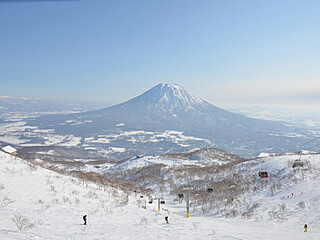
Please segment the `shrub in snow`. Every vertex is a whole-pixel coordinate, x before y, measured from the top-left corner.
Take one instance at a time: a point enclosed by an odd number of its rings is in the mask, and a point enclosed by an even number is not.
[[[84,196],[92,199],[94,199],[98,198],[98,196],[95,192],[91,191],[90,191]]]
[[[259,207],[261,205],[258,203],[254,203],[254,204],[246,209],[246,211],[242,212],[242,216],[248,218],[252,217],[255,209]]]
[[[71,203],[68,197],[63,197],[63,201],[65,205],[68,201],[69,202]]]
[[[34,227],[34,225],[28,218],[24,217],[23,217],[20,215],[14,215],[14,217],[12,219],[15,224],[16,224],[17,228],[21,231],[27,230],[33,227]]]
[[[14,202],[13,200],[6,196],[5,195],[2,199],[1,197],[0,204],[1,207],[5,207]]]
[[[49,209],[50,205],[48,204],[46,204],[42,206],[42,211],[47,211],[45,210]]]
[[[285,212],[287,208],[285,204],[283,204],[285,203],[281,204],[279,208],[280,208],[280,211]]]
[[[119,198],[116,199],[116,206],[121,207],[127,205],[129,201],[129,197],[128,194],[122,193],[124,194],[121,194]]]
[[[80,203],[80,199],[76,198],[75,199],[75,203],[78,204]]]
[[[275,182],[269,187],[269,190],[273,196],[275,194],[283,187],[281,184],[282,183],[276,182]]]
[[[52,184],[50,187],[50,190],[55,194],[53,195],[57,194],[57,191],[56,191],[54,186]]]
[[[306,207],[306,206],[304,201],[300,201],[298,204],[298,205],[301,209],[305,209]]]
[[[79,191],[75,190],[74,189],[71,193],[74,195],[78,195],[79,193]]]
[[[31,171],[33,171],[37,170],[37,165],[33,164],[35,163],[27,162],[28,169]]]
[[[147,218],[146,217],[142,217],[140,221],[140,224],[144,225],[142,224],[147,224]]]
[[[238,211],[233,209],[233,211],[232,209],[229,213],[228,211],[226,215],[228,217],[236,217],[240,214],[239,213]]]

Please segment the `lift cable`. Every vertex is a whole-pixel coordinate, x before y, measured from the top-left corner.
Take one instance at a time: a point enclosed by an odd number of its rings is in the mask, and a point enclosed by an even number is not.
[[[313,146],[308,148],[309,149],[306,149],[312,151],[310,150],[316,147],[320,146],[320,144],[317,144]]]
[[[320,137],[316,137],[316,138],[309,140],[309,141],[302,144],[296,146],[296,147],[289,150],[291,152],[293,150],[295,150],[301,147],[302,146],[306,145],[318,139],[320,139]],[[316,146],[318,146],[317,144]]]

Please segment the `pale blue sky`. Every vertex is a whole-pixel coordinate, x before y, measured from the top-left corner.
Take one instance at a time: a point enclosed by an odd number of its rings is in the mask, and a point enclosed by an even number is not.
[[[76,100],[125,100],[138,95],[159,83],[177,83],[201,98],[213,103],[271,103],[303,101],[313,104],[319,103],[320,89],[320,1],[315,0],[187,0],[114,0],[44,1],[0,1],[0,95],[5,96]]]

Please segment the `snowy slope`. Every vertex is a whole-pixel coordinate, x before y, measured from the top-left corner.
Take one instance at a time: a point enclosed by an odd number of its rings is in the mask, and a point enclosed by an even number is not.
[[[254,204],[257,200],[262,202],[251,219],[240,216],[233,218],[227,218],[224,214],[203,215],[191,206],[189,220],[185,216],[185,202],[179,203],[173,200],[174,196],[164,196],[166,203],[158,213],[156,203],[146,205],[146,210],[141,207],[145,205],[144,198],[135,197],[133,193],[129,193],[126,205],[126,194],[121,191],[110,187],[102,188],[92,183],[84,183],[75,178],[59,174],[33,165],[13,156],[0,152],[0,239],[141,239],[241,239],[245,240],[266,239],[320,239],[320,227],[318,223],[320,219],[319,206],[320,195],[319,182],[319,155],[306,155],[301,157],[309,161],[313,168],[312,172],[306,170],[303,182],[292,184],[283,181],[284,189],[270,196],[262,191],[246,197],[248,204]],[[272,158],[265,158],[263,167],[271,172],[282,170],[284,175],[287,168],[287,156]],[[20,231],[12,219],[13,215],[25,217],[35,226],[28,229]],[[247,169],[254,172],[260,168],[259,159],[251,166],[241,163]],[[88,226],[82,225],[82,214],[88,214]],[[284,203],[287,210],[279,212],[278,205]],[[309,226],[309,232],[303,233],[303,226],[306,222]],[[270,218],[269,213],[275,207],[276,217]],[[164,217],[169,214],[169,224],[164,223]],[[304,210],[298,207],[301,201],[305,202]],[[286,198],[290,193],[294,193],[294,197]],[[297,156],[291,156],[292,160]],[[162,209],[167,208],[168,212]]]
[[[269,178],[260,180],[268,187],[259,192],[246,195],[245,198],[248,202],[247,206],[258,204],[255,217],[256,221],[262,221],[269,220],[265,224],[269,224],[272,226],[278,225],[288,234],[283,236],[283,239],[289,239],[290,234],[296,232],[300,232],[304,224],[308,224],[309,230],[314,232],[314,239],[320,239],[320,210],[320,155],[318,154],[285,154],[280,156],[266,157],[250,162],[240,163],[241,168],[247,169],[249,173],[256,174],[263,169],[269,172]],[[304,165],[302,168],[293,168],[293,163],[298,160],[302,161]],[[308,235],[300,239],[313,239]],[[298,235],[291,238],[294,239],[299,239]]]
[[[169,158],[165,158],[158,156],[155,157],[151,156],[145,156],[143,157],[135,157],[116,165],[111,168],[114,169],[120,169],[123,171],[132,169],[136,168],[140,168],[156,164],[161,164],[165,165],[169,167],[178,166],[189,165],[193,165],[202,166],[212,164],[212,162],[207,160],[181,160]]]
[[[158,84],[158,85],[149,90],[141,95],[123,104],[121,108],[129,108],[148,105],[148,107],[151,111],[155,111],[158,107],[161,111],[166,112],[172,112],[173,114],[180,111],[187,111],[192,109],[203,108],[207,103],[199,98],[193,95],[188,91],[184,89],[180,86],[176,84]]]
[[[203,149],[197,150],[190,152],[185,153],[167,154],[159,156],[137,156],[117,164],[110,169],[114,170],[118,169],[124,171],[136,168],[141,168],[146,167],[151,165],[160,164],[164,165],[168,167],[178,167],[189,166],[193,165],[198,167],[209,166],[219,166],[230,163],[235,162],[242,161],[246,160],[237,156],[218,149],[210,149]]]

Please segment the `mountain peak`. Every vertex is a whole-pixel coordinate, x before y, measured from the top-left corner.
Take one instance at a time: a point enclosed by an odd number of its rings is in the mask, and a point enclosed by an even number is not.
[[[180,85],[173,83],[161,83],[157,85],[156,84],[155,88],[158,87],[163,88],[167,88],[179,90],[184,90]]]
[[[177,84],[165,83],[167,84],[160,83],[146,92],[139,96],[131,100],[135,102],[142,102],[150,104],[154,107],[162,108],[167,109],[188,109],[197,107],[205,102],[197,97],[193,95],[189,92]]]

